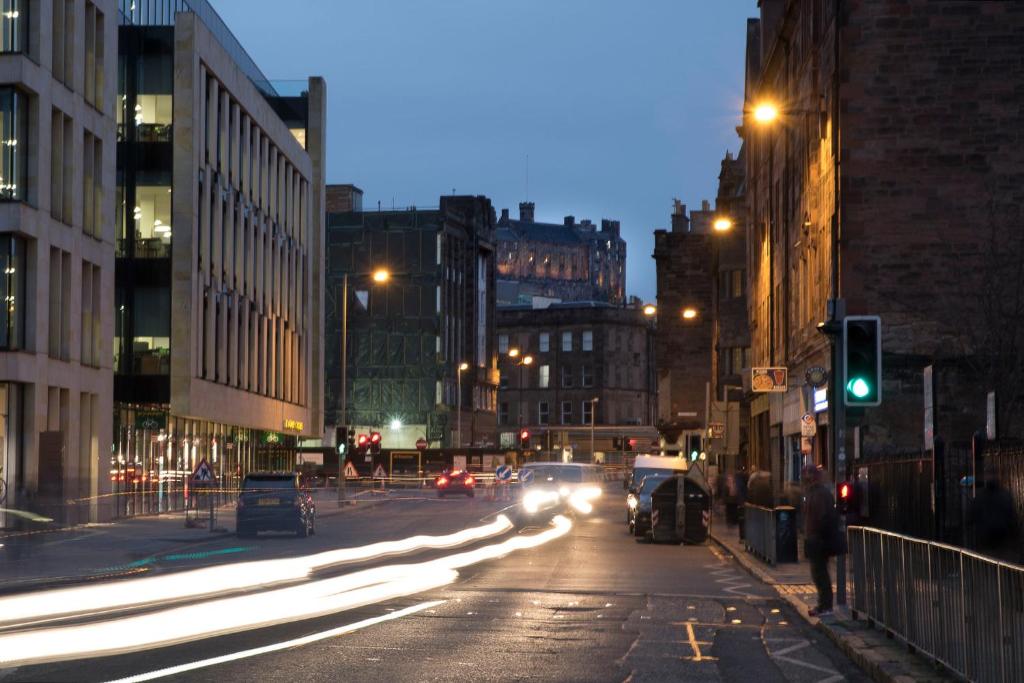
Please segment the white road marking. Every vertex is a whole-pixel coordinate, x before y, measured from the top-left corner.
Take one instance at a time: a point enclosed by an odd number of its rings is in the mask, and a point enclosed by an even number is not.
[[[295,647],[302,646],[343,635],[374,625],[406,616],[444,603],[446,601],[439,600],[422,603],[400,610],[307,636],[269,645],[167,668],[120,679],[110,683],[133,683],[151,680],[252,657]]]

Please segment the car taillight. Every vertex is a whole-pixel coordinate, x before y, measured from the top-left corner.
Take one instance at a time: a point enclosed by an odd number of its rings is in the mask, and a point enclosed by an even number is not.
[[[437,486],[442,487],[447,485],[448,483],[448,479],[444,477],[440,477],[437,481]]]
[[[474,478],[468,476],[465,480],[465,485],[468,486],[473,486],[475,482]]]

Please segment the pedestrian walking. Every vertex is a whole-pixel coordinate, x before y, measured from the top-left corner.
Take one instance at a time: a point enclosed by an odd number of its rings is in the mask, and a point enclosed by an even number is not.
[[[1002,487],[997,469],[987,462],[984,471],[984,484],[978,490],[968,512],[968,523],[974,527],[976,549],[983,553],[1001,559],[1015,562],[1019,559],[1017,555],[1018,524],[1012,494]]]
[[[805,535],[805,555],[811,565],[811,577],[817,589],[818,595],[818,605],[809,611],[810,616],[823,616],[831,613],[833,606],[833,593],[828,561],[833,555],[845,553],[845,544],[840,533],[838,516],[832,494],[824,484],[822,471],[817,466],[805,466],[802,473],[802,480],[804,488],[804,502],[803,506]]]

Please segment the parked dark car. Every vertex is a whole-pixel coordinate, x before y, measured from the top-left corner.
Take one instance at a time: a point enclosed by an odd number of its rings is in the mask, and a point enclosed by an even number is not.
[[[448,494],[464,494],[470,497],[474,497],[475,479],[470,472],[457,470],[453,472],[444,472],[435,479],[435,484],[439,497],[443,498]]]
[[[643,478],[635,488],[631,488],[627,500],[627,520],[630,532],[638,539],[646,539],[651,529],[652,497],[653,491],[671,476],[650,475]]]
[[[300,538],[315,534],[315,506],[311,495],[300,486],[299,475],[291,473],[252,473],[245,477],[237,503],[236,528],[238,537],[253,537],[260,531],[294,531]]]

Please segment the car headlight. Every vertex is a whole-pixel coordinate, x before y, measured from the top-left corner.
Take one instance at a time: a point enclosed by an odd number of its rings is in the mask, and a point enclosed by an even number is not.
[[[536,513],[544,506],[549,503],[557,503],[559,500],[559,492],[548,490],[538,490],[534,489],[527,492],[524,496],[522,502],[523,508],[529,513]]]
[[[559,492],[560,496],[564,497],[568,497],[570,494],[570,490],[567,486],[563,486],[559,488]]]
[[[634,510],[637,508],[638,504],[637,498],[632,494],[627,497],[627,505],[629,509]]]

